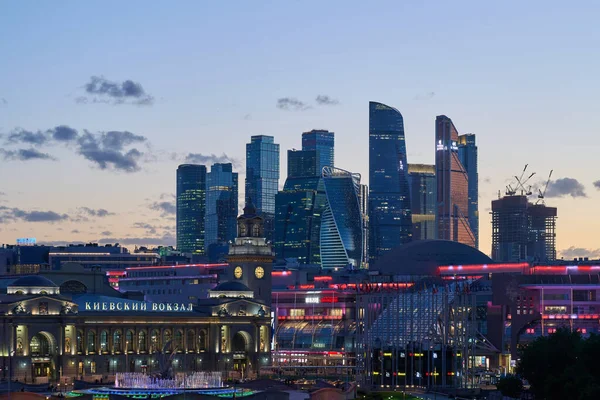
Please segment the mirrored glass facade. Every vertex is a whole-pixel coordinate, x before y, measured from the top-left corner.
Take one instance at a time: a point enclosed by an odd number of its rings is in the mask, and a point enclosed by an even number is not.
[[[479,226],[478,203],[478,150],[476,144],[476,135],[474,134],[458,135],[458,152],[459,158],[467,173],[468,179],[468,216],[470,225],[474,235],[476,244],[475,247],[479,248]]]
[[[362,220],[358,195],[360,187],[360,175],[332,167],[323,167],[323,179],[327,200],[327,204],[322,217],[320,237],[321,267],[327,269],[351,265],[358,269],[361,264],[363,247]]]
[[[311,177],[320,176],[321,171],[318,167],[318,158],[316,150],[308,150],[304,151],[294,150],[288,150],[288,178]]]
[[[246,145],[246,166],[245,197],[251,199],[257,210],[264,219],[265,229],[265,235],[268,241],[273,239],[275,204],[275,197],[278,191],[279,173],[279,144],[274,143],[274,139],[272,136],[258,135],[251,137],[251,142]]]
[[[204,254],[206,197],[206,183],[207,171],[204,165],[183,164],[178,167],[177,172],[176,205],[176,231],[177,249],[182,252],[200,254]]]
[[[318,160],[317,169],[317,174],[320,175],[323,167],[329,166],[334,167],[334,133],[326,130],[312,130],[312,131],[302,133],[302,150],[307,151],[316,151]]]
[[[437,213],[438,239],[456,241],[476,248],[476,238],[471,228],[469,220],[469,178],[468,173],[461,161],[458,152],[458,132],[451,119],[444,115],[436,117],[436,166],[437,188]]]
[[[369,215],[370,237],[369,255],[372,262],[395,247],[410,242],[412,238],[412,223],[410,197],[410,190],[408,180],[408,168],[404,133],[403,118],[398,110],[387,105],[375,102],[369,102]]]
[[[227,242],[235,239],[237,232],[238,198],[238,174],[232,171],[232,163],[218,163],[212,165],[211,170],[207,175],[206,216],[206,225],[205,246],[207,250],[211,245],[215,248],[220,248],[219,252],[224,252]]]
[[[411,201],[413,229],[413,240],[417,240],[436,239],[436,223],[435,219],[436,209],[436,185],[435,166],[423,164],[409,164],[409,179],[411,190]]]

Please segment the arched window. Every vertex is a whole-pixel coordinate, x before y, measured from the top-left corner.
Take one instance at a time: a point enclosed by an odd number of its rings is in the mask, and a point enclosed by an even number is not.
[[[135,342],[134,341],[134,333],[132,330],[128,330],[126,334],[126,351],[129,352],[133,351],[134,349]]]
[[[96,345],[95,347],[96,341],[96,336],[95,332],[90,330],[87,335],[87,351],[90,352],[95,352],[96,350]]]
[[[84,351],[84,334],[82,330],[78,330],[77,333],[76,337],[77,345],[77,352],[79,353],[83,353]]]
[[[177,330],[175,334],[175,344],[174,342],[175,347],[174,348],[179,352],[183,350],[183,333],[181,330]]]
[[[108,333],[106,330],[102,330],[100,336],[100,351],[104,353],[104,352],[108,352]]]
[[[154,329],[155,330],[152,330],[150,338],[151,342],[151,350],[149,350],[153,353],[157,352],[162,349],[160,349],[160,335],[158,330]]]
[[[188,351],[195,351],[195,335],[194,331],[188,329],[186,342],[187,350]]]
[[[172,335],[171,331],[167,329],[163,333],[163,340],[162,345],[165,346],[169,345],[166,350],[167,351],[171,351],[172,347],[173,347],[171,342],[170,345],[169,343],[172,339]]]
[[[61,294],[78,294],[85,293],[87,292],[87,288],[82,282],[74,280],[70,280],[65,282],[61,285],[59,290]]]
[[[142,352],[146,352],[147,350],[147,344],[146,331],[140,331],[138,335],[138,351]]]
[[[206,351],[206,339],[207,339],[205,330],[201,330],[199,334],[198,341],[198,350],[201,351]]]
[[[120,330],[118,330],[114,332],[113,337],[113,351],[116,352],[121,352],[122,350],[122,334]]]

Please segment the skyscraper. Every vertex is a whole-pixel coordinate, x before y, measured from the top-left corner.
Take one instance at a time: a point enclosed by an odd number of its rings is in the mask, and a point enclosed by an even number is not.
[[[359,202],[362,221],[363,237],[363,259],[361,265],[364,268],[368,268],[369,262],[369,218],[368,214],[369,210],[369,189],[367,185],[361,183],[359,193]]]
[[[461,162],[458,153],[458,132],[451,119],[444,115],[436,117],[436,167],[437,189],[437,211],[438,239],[456,241],[476,248],[476,238],[471,228],[468,216],[469,210],[469,184],[467,171]]]
[[[467,173],[468,179],[468,215],[469,223],[475,237],[475,247],[479,249],[479,236],[478,193],[478,150],[476,144],[476,135],[473,134],[458,135],[458,154],[461,162]]]
[[[556,207],[548,207],[542,204],[531,204],[525,195],[511,195],[492,201],[492,260],[499,262],[517,262],[521,261],[536,262],[546,262],[556,260],[555,231],[557,212]]]
[[[302,133],[302,150],[307,151],[311,151],[312,150],[317,151],[318,162],[317,167],[318,174],[321,174],[323,167],[327,166],[334,167],[334,133],[326,130],[310,130],[312,131]]]
[[[206,218],[205,248],[211,260],[216,260],[227,254],[228,248],[228,242],[234,240],[236,236],[237,226],[236,220],[238,211],[238,174],[232,171],[232,163],[216,163],[211,166],[211,170],[207,175]]]
[[[189,253],[204,254],[206,199],[206,181],[207,171],[204,165],[183,164],[178,167],[176,175],[177,179],[176,196],[176,233],[177,249],[182,252]]]
[[[251,137],[251,142],[246,145],[246,164],[245,197],[250,199],[263,219],[266,239],[270,241],[273,239],[275,204],[275,197],[278,191],[279,173],[279,144],[275,144],[273,136],[258,135]]]
[[[411,202],[413,230],[413,240],[417,240],[436,239],[436,223],[435,219],[436,211],[436,185],[435,166],[423,164],[409,164],[408,168],[411,191]]]
[[[287,177],[289,178],[321,176],[321,169],[318,169],[319,162],[316,150],[288,150],[288,158]]]
[[[360,184],[360,175],[332,167],[323,167],[323,179],[327,201],[326,207],[323,213],[320,234],[320,242],[321,266],[325,269],[329,269],[351,265],[358,269],[362,262],[363,241],[361,212],[358,195]]]
[[[372,262],[395,247],[411,241],[412,237],[412,224],[409,186],[408,181],[408,168],[404,133],[403,118],[398,110],[387,105],[375,102],[369,102],[369,215],[370,237],[369,255]]]

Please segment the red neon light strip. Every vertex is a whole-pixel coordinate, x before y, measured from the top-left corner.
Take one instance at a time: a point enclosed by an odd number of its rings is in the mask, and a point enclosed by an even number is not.
[[[329,276],[315,276],[314,279],[314,281],[329,281],[333,280],[333,277]]]
[[[195,267],[214,268],[218,267],[229,266],[229,264],[225,263],[219,263],[215,264],[191,264],[183,265],[161,266],[151,266],[131,267],[127,267],[126,270],[134,270],[155,269],[159,269],[178,268]]]

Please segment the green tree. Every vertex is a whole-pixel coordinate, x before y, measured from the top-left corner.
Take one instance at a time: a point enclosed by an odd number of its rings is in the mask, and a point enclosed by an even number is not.
[[[503,396],[506,396],[514,398],[520,398],[521,393],[523,390],[523,384],[521,378],[512,375],[508,375],[508,376],[501,378],[497,384],[497,389],[501,392]]]

